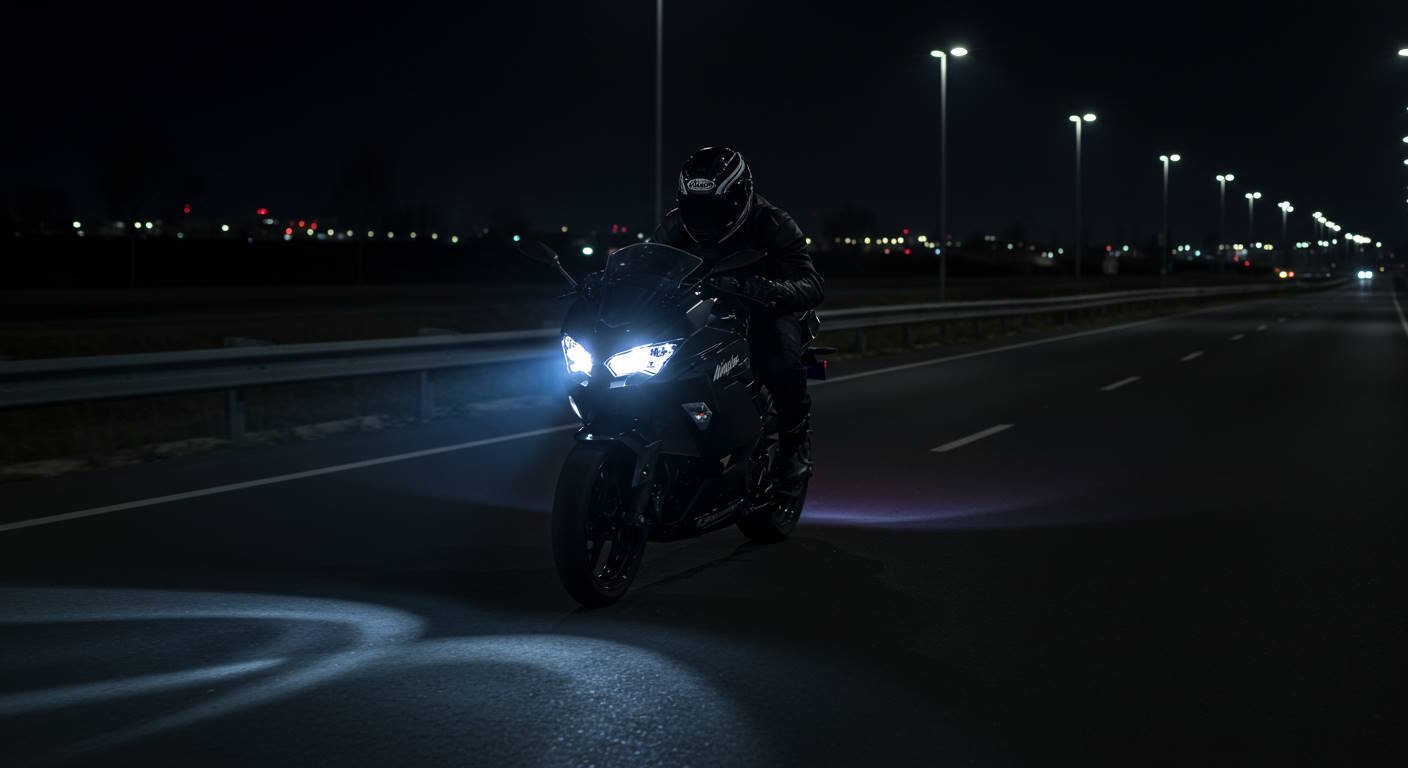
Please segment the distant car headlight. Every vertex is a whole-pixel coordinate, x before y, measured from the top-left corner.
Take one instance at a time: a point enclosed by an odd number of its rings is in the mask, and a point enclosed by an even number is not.
[[[605,365],[613,376],[620,377],[640,373],[653,376],[661,370],[678,348],[678,342],[661,342],[632,348],[616,354],[606,360]]]
[[[590,375],[593,365],[593,359],[590,353],[579,343],[568,335],[564,334],[561,341],[562,349],[567,368],[570,373],[576,373]]]

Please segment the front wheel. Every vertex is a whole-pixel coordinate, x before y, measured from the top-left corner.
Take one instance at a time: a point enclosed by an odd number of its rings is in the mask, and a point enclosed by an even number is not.
[[[552,514],[552,544],[557,573],[566,591],[583,606],[596,607],[613,603],[627,591],[638,571],[646,543],[646,530],[641,521],[634,519],[633,493],[630,484],[635,458],[613,443],[576,443],[565,462],[558,480]]]

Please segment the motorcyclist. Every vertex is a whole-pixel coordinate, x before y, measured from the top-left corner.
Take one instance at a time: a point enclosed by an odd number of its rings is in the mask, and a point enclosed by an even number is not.
[[[676,208],[667,214],[651,239],[690,252],[709,263],[743,249],[762,251],[766,258],[718,280],[722,288],[745,295],[758,303],[751,310],[749,329],[750,356],[756,375],[772,394],[778,415],[779,449],[776,479],[782,490],[796,492],[813,471],[809,434],[811,404],[802,356],[811,334],[805,323],[805,314],[823,301],[823,281],[810,259],[806,238],[792,216],[755,193],[752,172],[741,153],[727,146],[699,148],[684,164],[677,179]]]

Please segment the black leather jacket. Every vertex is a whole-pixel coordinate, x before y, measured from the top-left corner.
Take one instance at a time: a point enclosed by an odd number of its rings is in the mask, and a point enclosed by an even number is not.
[[[813,265],[803,233],[792,217],[760,196],[755,196],[752,211],[747,222],[731,237],[720,245],[702,245],[694,241],[685,230],[677,210],[671,210],[653,236],[653,241],[688,251],[709,263],[740,250],[752,249],[764,252],[766,257],[745,270],[745,274],[758,274],[771,280],[780,288],[776,309],[782,312],[799,313],[815,308],[824,299],[823,280]]]

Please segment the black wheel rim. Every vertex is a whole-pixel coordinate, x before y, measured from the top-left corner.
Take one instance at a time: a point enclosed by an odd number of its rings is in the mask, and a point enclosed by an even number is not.
[[[773,521],[779,530],[788,531],[795,525],[799,517],[805,499],[807,487],[805,482],[795,495],[774,491],[771,513]]]
[[[593,488],[589,514],[586,522],[585,541],[587,567],[594,585],[602,592],[609,593],[620,590],[629,583],[644,537],[642,528],[628,520],[628,489],[623,488],[619,472],[613,472],[610,464],[604,464],[600,470]]]

